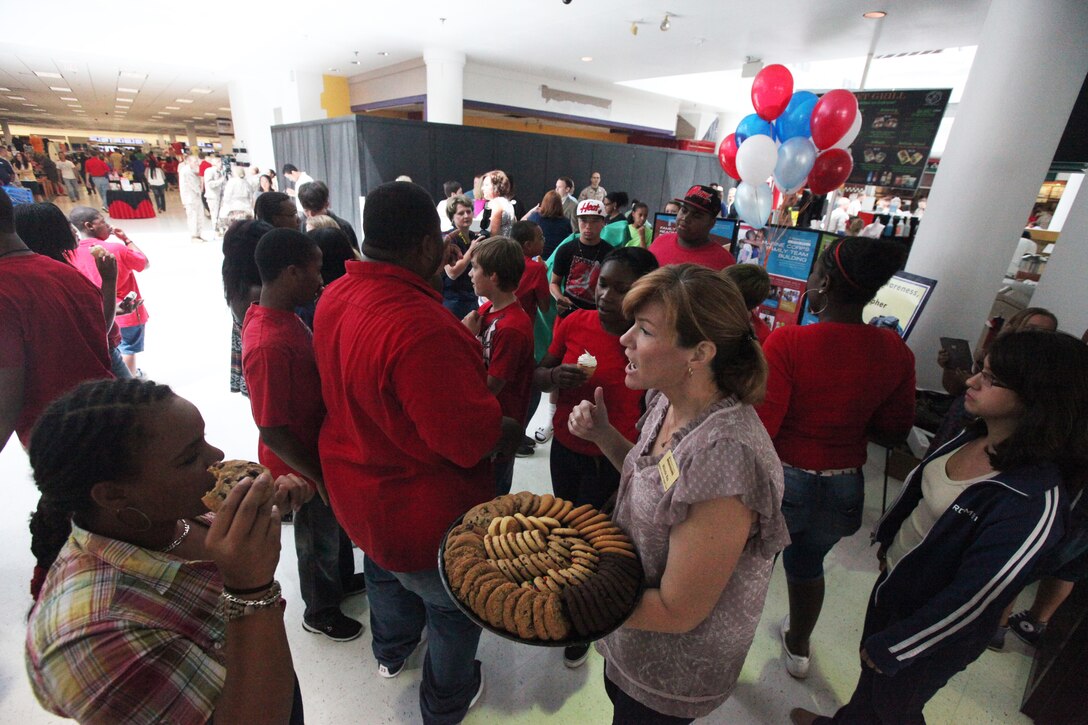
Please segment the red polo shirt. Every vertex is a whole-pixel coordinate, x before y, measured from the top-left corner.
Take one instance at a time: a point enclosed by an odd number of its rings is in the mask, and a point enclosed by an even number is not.
[[[254,303],[247,309],[242,330],[242,368],[250,395],[251,409],[254,421],[259,427],[286,427],[308,450],[317,451],[319,433],[325,414],[310,331],[295,312],[273,309]],[[259,462],[268,467],[274,477],[296,472],[285,463],[259,438],[258,455]]]
[[[416,274],[386,263],[348,261],[345,275],[326,288],[316,309],[314,347],[327,414],[320,436],[320,454],[328,493],[337,518],[353,540],[382,567],[397,573],[435,569],[439,542],[452,521],[473,506],[494,496],[493,473],[486,455],[499,441],[502,416],[499,403],[487,388],[481,346],[474,336],[442,307],[441,296]]]
[[[661,266],[673,264],[691,263],[703,265],[713,270],[718,271],[736,263],[735,259],[731,253],[722,246],[712,241],[699,247],[693,248],[681,247],[677,233],[667,233],[661,235],[654,240],[649,249],[654,255]]]
[[[91,177],[99,177],[109,175],[112,171],[112,167],[97,157],[92,157],[86,160],[85,169],[86,174]]]

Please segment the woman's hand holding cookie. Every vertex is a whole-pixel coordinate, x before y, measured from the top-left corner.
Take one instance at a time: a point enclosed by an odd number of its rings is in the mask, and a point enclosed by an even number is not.
[[[270,475],[266,473],[254,479],[246,478],[233,488],[216,515],[205,539],[206,550],[217,566],[226,586],[237,589],[250,589],[264,585],[273,579],[280,552],[280,519],[273,507],[276,491]]]

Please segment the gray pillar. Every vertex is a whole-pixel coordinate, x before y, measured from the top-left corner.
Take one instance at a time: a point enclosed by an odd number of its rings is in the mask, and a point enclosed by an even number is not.
[[[935,293],[911,335],[910,345],[916,355],[919,387],[939,388],[939,369],[935,363],[940,336],[977,339],[1062,134],[1088,68],[1088,3],[1081,0],[993,0],[982,29],[979,45],[948,142],[906,270],[939,280]]]

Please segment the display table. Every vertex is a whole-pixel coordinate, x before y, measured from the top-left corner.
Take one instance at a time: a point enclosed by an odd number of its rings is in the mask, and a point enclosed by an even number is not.
[[[106,194],[106,207],[111,218],[122,219],[131,219],[154,218],[156,214],[148,191],[136,191],[108,190]]]

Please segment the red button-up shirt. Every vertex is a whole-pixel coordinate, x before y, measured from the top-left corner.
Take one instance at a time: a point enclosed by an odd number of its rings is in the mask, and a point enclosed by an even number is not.
[[[439,542],[451,522],[471,507],[494,496],[494,482],[487,454],[499,441],[502,414],[496,398],[488,391],[480,344],[457,319],[441,306],[441,296],[416,274],[388,263],[351,261],[346,264],[347,274],[326,288],[316,309],[314,345],[327,416],[320,435],[320,452],[325,481],[335,514],[351,538],[384,569],[401,572],[435,569]]]

